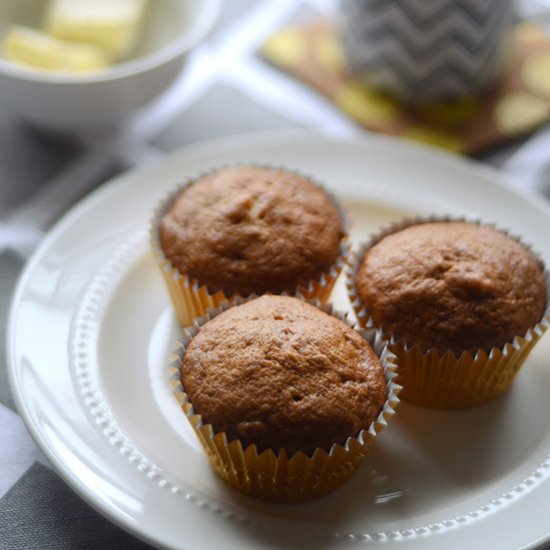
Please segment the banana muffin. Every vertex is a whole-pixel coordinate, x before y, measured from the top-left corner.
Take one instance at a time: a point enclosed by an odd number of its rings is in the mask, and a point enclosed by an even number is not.
[[[488,352],[494,347],[501,347],[518,336],[522,336],[542,319],[546,301],[546,287],[540,262],[523,245],[491,227],[461,222],[434,222],[412,226],[387,236],[367,251],[355,277],[356,293],[375,324],[386,332],[427,349],[434,347],[441,353],[451,350],[457,355],[466,350],[475,353],[479,348]]]
[[[311,180],[288,170],[251,165],[237,165],[220,169],[188,182],[173,193],[154,214],[151,226],[152,246],[180,322],[184,326],[190,326],[196,317],[204,316],[209,308],[253,294],[274,293],[300,294],[307,299],[318,299],[323,303],[327,301],[338,276],[342,269],[348,248],[345,219],[335,199]]]
[[[231,308],[206,323],[188,345],[181,368],[182,384],[195,413],[200,414],[204,424],[211,424],[215,433],[224,432],[229,441],[239,440],[244,448],[255,443],[259,451],[285,449],[289,455],[299,451],[309,454],[318,448],[328,451],[334,443],[344,445],[348,438],[355,437],[377,419],[389,395],[381,362],[365,339],[344,322],[297,298],[268,295]]]
[[[547,300],[548,275],[542,263],[520,242],[489,226],[450,219],[409,220],[382,232],[363,245],[348,273],[348,290],[360,324],[378,328],[390,343],[390,349],[398,358],[398,382],[403,388],[402,399],[418,405],[435,408],[458,409],[485,403],[507,390],[533,347],[547,328],[549,319]]]

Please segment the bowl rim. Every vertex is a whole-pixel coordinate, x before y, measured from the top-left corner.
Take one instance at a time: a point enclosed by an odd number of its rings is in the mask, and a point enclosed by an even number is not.
[[[0,73],[21,80],[40,82],[47,84],[70,85],[111,81],[145,72],[155,67],[161,66],[188,52],[204,38],[212,28],[218,17],[221,10],[222,0],[200,0],[198,13],[185,33],[176,39],[147,55],[114,65],[112,68],[87,75],[76,75],[68,73],[49,72],[21,67],[10,61],[0,58]]]

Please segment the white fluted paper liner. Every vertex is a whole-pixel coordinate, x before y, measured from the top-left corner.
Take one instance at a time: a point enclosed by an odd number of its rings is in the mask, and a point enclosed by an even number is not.
[[[353,253],[346,271],[346,285],[351,303],[361,327],[379,330],[384,340],[388,341],[389,348],[398,358],[397,381],[403,388],[400,399],[421,406],[440,409],[460,409],[482,404],[505,392],[509,388],[528,355],[550,324],[550,274],[537,254],[518,237],[494,225],[475,220],[445,216],[430,216],[405,219],[377,232]],[[541,320],[523,335],[519,335],[501,348],[494,347],[488,353],[481,349],[474,354],[466,351],[458,356],[450,350],[442,354],[436,349],[423,349],[418,345],[414,345],[376,326],[366,307],[362,304],[355,287],[355,279],[366,252],[386,236],[411,226],[430,222],[463,222],[492,227],[517,242],[532,253],[543,271],[546,284],[546,308]]]
[[[381,338],[373,331],[367,332],[352,325],[343,314],[333,311],[331,305],[323,305],[318,301],[309,301],[325,312],[339,318],[357,330],[365,337],[380,359],[383,367],[388,391],[386,402],[378,416],[367,429],[363,430],[355,437],[349,437],[344,445],[335,443],[328,452],[320,448],[309,454],[297,452],[289,456],[285,449],[275,452],[269,448],[259,453],[255,444],[244,448],[240,440],[228,441],[225,433],[215,433],[211,425],[204,425],[201,416],[195,412],[183,388],[180,371],[188,345],[205,323],[231,307],[242,304],[257,297],[253,296],[246,299],[239,297],[234,304],[226,303],[208,312],[206,316],[195,320],[194,326],[186,329],[172,363],[170,379],[178,402],[198,437],[212,467],[220,477],[242,493],[270,501],[289,502],[302,501],[322,496],[336,489],[352,474],[363,459],[374,440],[394,414],[399,401],[398,394],[401,388],[395,381],[395,358]]]
[[[203,316],[207,313],[208,309],[216,307],[225,302],[234,302],[241,294],[235,293],[228,295],[221,290],[217,291],[212,290],[198,280],[189,277],[177,269],[165,255],[160,244],[160,238],[159,231],[161,218],[165,215],[176,198],[185,188],[208,175],[230,166],[253,166],[285,171],[305,178],[319,188],[323,190],[340,215],[344,233],[340,243],[339,256],[329,270],[310,280],[306,286],[298,286],[293,294],[302,296],[309,300],[319,299],[323,303],[327,302],[338,277],[344,268],[350,251],[349,239],[349,223],[347,214],[333,195],[325,189],[323,185],[311,177],[283,167],[256,163],[239,163],[231,165],[226,165],[204,172],[197,176],[189,179],[179,185],[164,197],[154,211],[150,224],[150,239],[154,254],[166,284],[179,321],[182,327],[190,326],[195,318]]]

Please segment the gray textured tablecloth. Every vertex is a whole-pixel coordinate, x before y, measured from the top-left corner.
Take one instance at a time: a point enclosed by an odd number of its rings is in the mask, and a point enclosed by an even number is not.
[[[6,112],[0,112],[0,219],[13,225],[1,227],[0,238],[0,549],[138,548],[147,546],[111,523],[84,503],[57,475],[33,443],[16,411],[7,381],[5,343],[8,308],[18,276],[25,263],[25,257],[39,241],[36,232],[27,232],[26,227],[37,208],[46,213],[44,226],[57,217],[58,201],[55,189],[50,191],[48,185],[63,177],[64,171],[85,157],[90,148],[67,138],[59,138],[32,129]],[[331,1],[229,0],[215,29],[208,41],[195,52],[196,58],[216,59],[222,51],[225,56],[223,64],[214,64],[210,74],[182,99],[182,105],[158,136],[149,136],[149,153],[155,156],[207,139],[246,131],[301,127],[331,135],[359,135],[360,130],[312,93],[261,62],[254,53],[262,37],[282,24],[315,9],[333,9]],[[543,186],[547,168],[544,162],[545,152],[550,150],[550,132],[546,128],[531,140],[503,148],[484,159],[492,165],[502,165],[515,175],[514,185],[528,187]],[[95,186],[133,162],[130,158],[106,162],[95,176]],[[532,157],[539,161],[536,169],[523,170]],[[286,86],[301,96],[290,102]],[[73,197],[64,204],[65,209],[78,197]],[[309,104],[308,109],[300,109],[300,102]],[[85,185],[77,195],[84,195],[87,189]],[[241,39],[248,33],[249,41]]]

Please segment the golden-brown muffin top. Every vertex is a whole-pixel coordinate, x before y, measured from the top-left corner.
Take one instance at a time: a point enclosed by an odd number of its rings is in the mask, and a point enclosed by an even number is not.
[[[415,225],[385,237],[367,252],[356,275],[355,283],[357,294],[378,327],[424,349],[437,348],[440,353],[450,350],[458,354],[466,350],[473,352],[479,349],[490,350],[493,346],[500,347],[518,336],[522,336],[542,318],[546,302],[546,289],[543,274],[535,257],[525,248],[512,239],[489,227],[459,222],[438,222]]]
[[[165,255],[178,270],[212,290],[236,291],[243,295],[268,292],[294,292],[298,285],[306,285],[312,279],[329,270],[339,255],[339,246],[344,233],[341,217],[326,193],[303,177],[284,170],[242,165],[225,168],[205,176],[183,190],[160,222],[160,243]]]
[[[292,453],[299,450],[308,453],[319,447],[328,451],[333,443],[344,444],[347,438],[356,436],[376,419],[387,397],[387,389],[380,361],[366,340],[344,322],[296,298],[267,295],[229,309],[205,324],[188,346],[181,369],[183,386],[196,412],[201,414],[205,424],[211,424],[216,432],[225,432],[229,440],[240,439],[244,447],[255,443],[260,451],[269,448],[276,452],[283,448]]]

